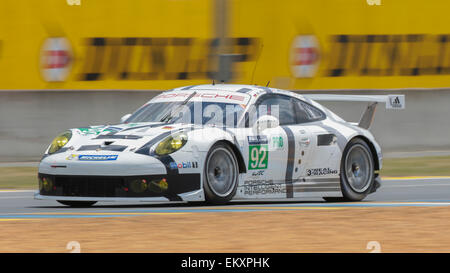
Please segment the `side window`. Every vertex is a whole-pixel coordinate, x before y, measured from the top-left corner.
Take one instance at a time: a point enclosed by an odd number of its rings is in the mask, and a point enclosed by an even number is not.
[[[290,98],[290,97],[279,95],[270,95],[263,99],[258,105],[257,109],[258,117],[265,115],[271,115],[275,116],[279,119],[280,125],[287,125],[296,123],[296,119],[295,115],[294,106]]]
[[[296,111],[297,123],[303,123],[315,121],[324,119],[326,117],[325,116],[322,111],[309,104],[297,99],[294,99],[296,107]]]

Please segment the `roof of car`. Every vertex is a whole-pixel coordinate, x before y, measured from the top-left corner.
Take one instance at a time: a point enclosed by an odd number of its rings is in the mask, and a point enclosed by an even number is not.
[[[254,85],[230,84],[217,83],[219,84],[214,84],[194,85],[181,87],[168,90],[165,92],[194,91],[209,91],[213,90],[244,93],[254,98],[257,98],[261,95],[269,93],[273,93],[283,95],[287,95],[305,101],[314,106],[319,108],[328,113],[332,113],[322,105],[300,94],[287,90]]]
[[[203,85],[196,85],[181,87],[170,90],[169,91],[195,90],[218,90],[236,92],[244,92],[256,90],[273,91],[274,89],[268,87],[264,87],[255,85],[249,85],[227,84],[205,84]]]

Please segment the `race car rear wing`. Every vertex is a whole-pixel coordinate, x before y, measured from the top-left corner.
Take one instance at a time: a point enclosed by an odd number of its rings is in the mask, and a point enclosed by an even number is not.
[[[367,129],[369,129],[373,121],[374,116],[377,104],[379,103],[385,103],[386,109],[405,109],[405,95],[347,95],[325,94],[307,94],[303,96],[312,100],[319,101],[340,101],[363,102],[370,102],[367,108],[363,114],[357,126]]]

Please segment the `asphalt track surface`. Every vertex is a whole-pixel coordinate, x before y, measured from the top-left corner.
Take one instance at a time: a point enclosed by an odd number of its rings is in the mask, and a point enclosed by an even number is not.
[[[290,210],[317,210],[330,209],[338,207],[357,208],[398,207],[405,206],[412,207],[437,207],[450,206],[450,177],[432,178],[416,178],[382,180],[382,185],[376,193],[369,195],[363,202],[341,203],[333,203],[325,202],[321,199],[314,199],[302,201],[274,202],[237,202],[221,206],[210,206],[202,204],[166,204],[144,203],[100,202],[89,208],[72,208],[61,205],[55,201],[47,200],[37,200],[33,198],[34,191],[24,191],[0,190],[0,221],[27,219],[58,218],[89,218],[112,217],[142,216],[156,214],[171,214],[221,212],[283,211]]]

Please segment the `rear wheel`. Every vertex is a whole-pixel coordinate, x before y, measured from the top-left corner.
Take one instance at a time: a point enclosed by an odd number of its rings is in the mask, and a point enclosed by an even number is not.
[[[340,173],[341,187],[343,198],[337,198],[333,197],[323,198],[327,201],[333,202],[344,201],[361,201],[370,193],[374,184],[374,162],[372,153],[366,142],[358,138],[355,138],[349,142],[343,153],[343,156],[341,162],[341,171]]]
[[[89,207],[98,202],[94,201],[63,201],[60,200],[56,201],[64,205],[74,207]]]
[[[235,195],[237,188],[239,174],[238,161],[232,149],[227,144],[219,142],[212,147],[207,155],[205,163],[204,180],[203,187],[205,192],[206,202],[214,204],[223,204],[228,202]]]

